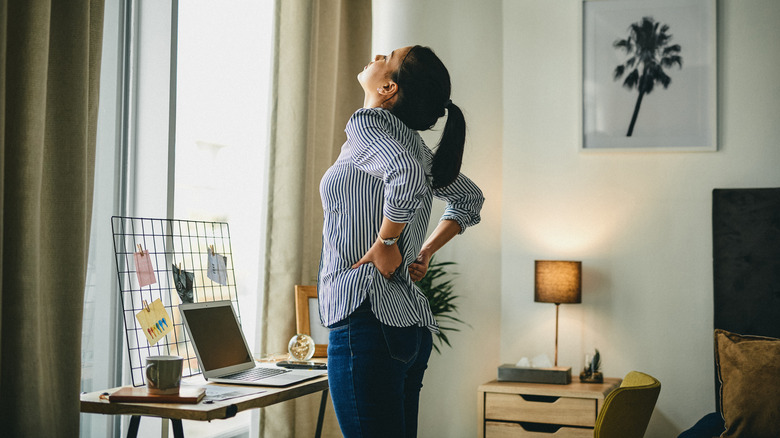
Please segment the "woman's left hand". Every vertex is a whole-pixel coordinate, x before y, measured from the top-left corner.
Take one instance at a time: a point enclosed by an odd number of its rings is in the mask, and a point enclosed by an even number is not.
[[[363,257],[357,263],[352,266],[353,269],[367,263],[373,263],[383,277],[390,279],[399,267],[403,260],[397,244],[389,245],[385,245],[381,240],[377,240]]]
[[[421,253],[413,263],[408,268],[411,279],[415,282],[419,281],[426,275],[430,259],[430,256]]]

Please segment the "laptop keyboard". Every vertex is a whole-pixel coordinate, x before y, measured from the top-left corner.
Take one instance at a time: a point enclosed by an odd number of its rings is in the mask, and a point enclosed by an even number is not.
[[[222,378],[247,381],[254,381],[286,373],[291,371],[287,369],[262,367],[257,367],[252,369],[239,372],[223,376],[220,377]]]

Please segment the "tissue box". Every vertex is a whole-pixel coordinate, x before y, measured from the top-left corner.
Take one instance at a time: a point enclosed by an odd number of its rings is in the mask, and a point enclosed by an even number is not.
[[[571,383],[571,367],[530,368],[526,367],[519,367],[509,364],[505,364],[498,367],[498,381],[558,384],[567,384]]]

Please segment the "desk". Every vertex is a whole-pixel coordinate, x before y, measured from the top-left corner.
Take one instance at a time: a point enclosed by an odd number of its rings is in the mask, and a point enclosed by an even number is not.
[[[577,380],[567,385],[492,381],[478,387],[478,438],[519,437],[541,437],[545,436],[586,438],[592,436],[598,413],[603,405],[606,395],[619,386],[622,380],[617,378],[605,378],[603,383],[582,383]]]
[[[206,421],[230,418],[245,410],[264,407],[306,395],[322,391],[317,427],[315,437],[320,437],[323,419],[329,388],[327,375],[286,387],[260,387],[264,392],[206,404],[202,401],[196,404],[154,403],[139,403],[109,402],[99,397],[105,392],[111,393],[120,388],[81,394],[80,401],[80,410],[84,413],[92,413],[112,415],[132,415],[127,438],[132,438],[136,436],[141,416],[148,416],[172,419],[175,438],[183,437],[181,420],[191,420]],[[197,377],[182,383],[209,385],[232,386],[206,382],[202,377]]]

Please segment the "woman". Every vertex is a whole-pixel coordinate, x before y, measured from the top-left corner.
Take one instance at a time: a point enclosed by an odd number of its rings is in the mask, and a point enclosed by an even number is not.
[[[450,101],[450,79],[447,70],[430,48],[415,46],[395,50],[388,56],[379,55],[357,75],[365,94],[364,105],[350,119],[346,127],[347,139],[337,160],[322,178],[320,189],[324,211],[323,247],[318,284],[321,320],[330,330],[328,352],[330,392],[341,429],[345,437],[416,437],[419,393],[432,346],[432,332],[439,330],[426,298],[414,284],[425,275],[431,256],[452,238],[480,220],[479,213],[484,199],[478,186],[459,173],[465,138],[465,121],[459,108]],[[445,112],[449,115],[435,155],[428,149],[417,131],[430,129]],[[434,195],[448,203],[440,222],[429,238],[425,239]]]

